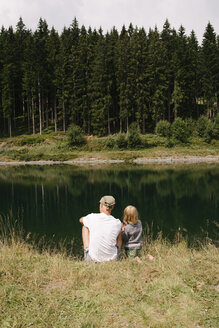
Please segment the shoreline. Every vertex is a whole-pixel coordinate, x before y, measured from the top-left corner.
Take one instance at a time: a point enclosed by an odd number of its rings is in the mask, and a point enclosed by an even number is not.
[[[174,164],[183,164],[214,163],[219,163],[219,156],[166,156],[164,157],[142,157],[130,160],[125,160],[99,159],[94,157],[90,158],[80,158],[76,160],[58,161],[47,160],[29,161],[0,161],[0,166],[15,166],[38,165],[77,165],[85,165],[108,164],[121,164],[125,163],[134,164]]]

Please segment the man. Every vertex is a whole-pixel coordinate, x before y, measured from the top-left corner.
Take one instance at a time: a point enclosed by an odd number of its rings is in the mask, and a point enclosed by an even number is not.
[[[100,262],[118,259],[120,251],[122,245],[121,230],[122,224],[120,220],[113,217],[111,214],[115,204],[115,199],[111,196],[105,196],[100,199],[100,203],[99,207],[100,213],[93,213],[81,218],[79,221],[83,225],[82,232],[82,236],[84,251],[84,257],[85,261],[90,262]]]

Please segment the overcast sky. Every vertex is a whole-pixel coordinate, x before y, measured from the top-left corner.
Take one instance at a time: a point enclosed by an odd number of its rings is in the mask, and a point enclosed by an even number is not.
[[[132,22],[134,26],[144,27],[147,33],[150,27],[154,28],[156,24],[160,32],[167,17],[172,27],[178,30],[181,24],[185,27],[188,36],[193,28],[200,43],[209,20],[213,26],[216,33],[219,34],[219,0],[0,0],[0,25],[6,28],[10,25],[15,26],[21,16],[25,25],[34,31],[37,29],[38,22],[40,17],[46,20],[50,29],[53,25],[57,31],[61,32],[64,26],[69,27],[75,16],[80,26],[84,24],[87,29],[90,26],[97,29],[101,26],[105,32],[114,26],[120,31],[123,24],[127,26]]]

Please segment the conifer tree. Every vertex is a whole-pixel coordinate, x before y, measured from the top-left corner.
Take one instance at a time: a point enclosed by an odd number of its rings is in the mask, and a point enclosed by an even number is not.
[[[153,31],[151,30],[149,34],[148,59],[147,71],[147,75],[149,86],[149,109],[152,121],[154,128],[159,120],[164,118],[165,112],[165,108],[166,92],[168,85],[167,77],[166,72],[166,56],[167,58],[166,50],[158,32],[157,28]]]
[[[204,35],[201,51],[202,73],[202,80],[201,78],[203,92],[207,107],[207,112],[209,117],[213,116],[217,110],[214,104],[218,102],[218,85],[219,61],[217,43],[216,34],[212,25],[208,22]]]

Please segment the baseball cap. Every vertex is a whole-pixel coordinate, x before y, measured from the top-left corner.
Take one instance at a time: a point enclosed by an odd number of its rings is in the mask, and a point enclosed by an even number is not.
[[[105,196],[104,196],[100,199],[100,203],[107,207],[108,208],[113,207],[111,206],[115,205],[115,198],[113,196],[107,195]]]

